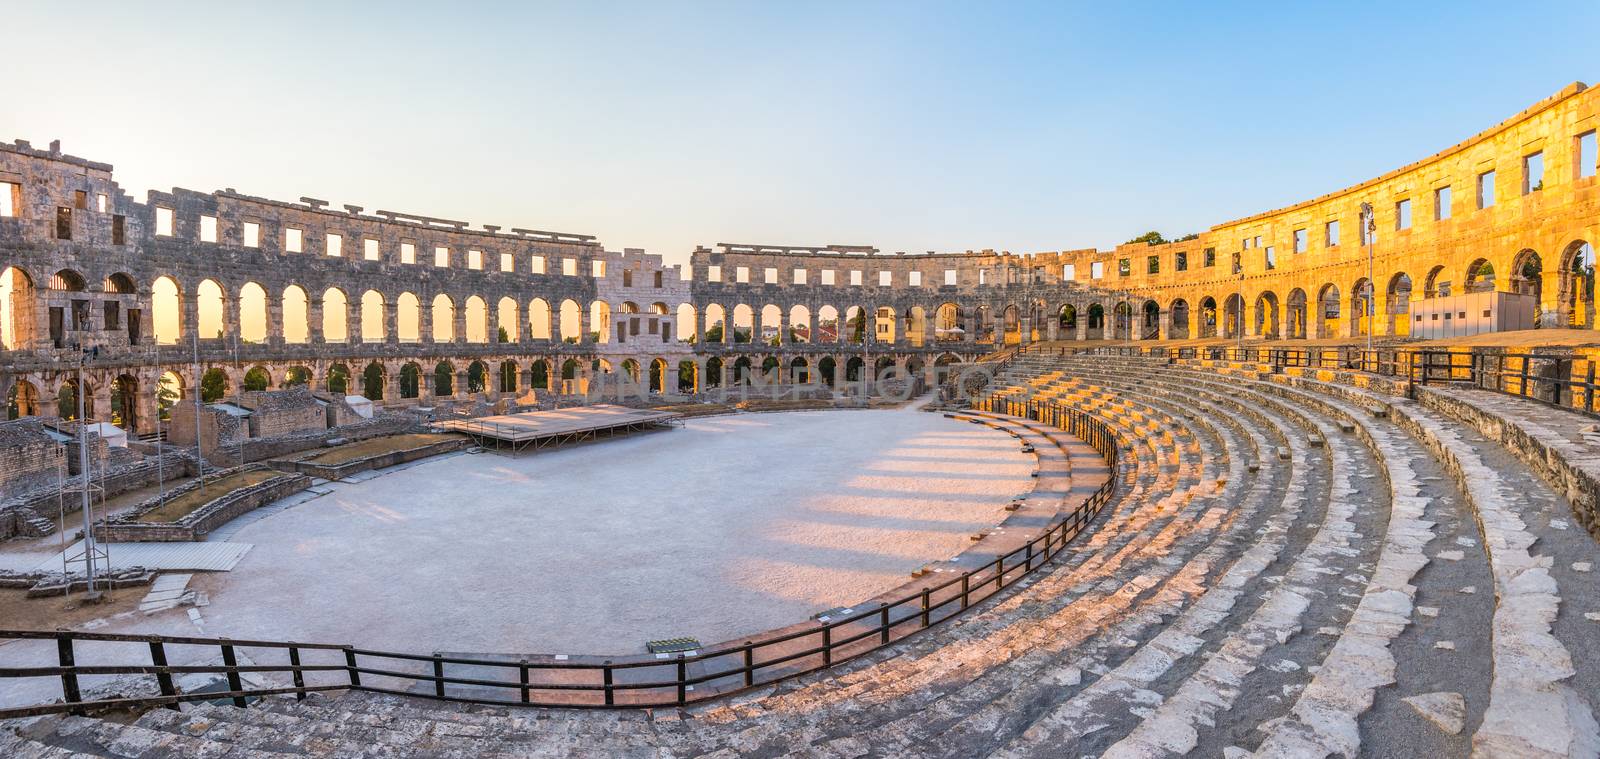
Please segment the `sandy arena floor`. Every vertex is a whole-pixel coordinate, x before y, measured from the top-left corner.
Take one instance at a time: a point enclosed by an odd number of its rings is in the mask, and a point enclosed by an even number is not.
[[[359,483],[337,484],[335,492],[250,524],[230,539],[255,545],[233,572],[197,576],[193,585],[210,592],[211,605],[202,609],[204,635],[350,643],[393,650],[540,653],[639,653],[647,639],[689,636],[711,643],[804,620],[817,611],[862,600],[898,584],[926,561],[951,557],[969,544],[968,534],[1002,520],[1010,496],[1031,490],[1034,458],[1003,433],[911,409],[735,415],[691,420],[682,428],[517,458],[485,454],[449,456]],[[104,630],[197,634],[182,609],[114,620]]]

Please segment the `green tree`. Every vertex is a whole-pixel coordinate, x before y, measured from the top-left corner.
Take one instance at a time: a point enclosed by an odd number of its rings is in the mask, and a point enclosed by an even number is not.
[[[497,342],[502,343],[510,342],[508,331],[504,326],[498,327],[497,336]]]
[[[1144,243],[1148,245],[1154,245],[1163,244],[1168,242],[1159,231],[1151,231],[1130,240],[1126,244]]]
[[[201,399],[203,403],[211,403],[224,397],[227,393],[227,377],[221,370],[213,369],[206,372],[203,376],[201,386]]]
[[[723,325],[719,323],[706,330],[704,340],[709,343],[720,343],[723,339]]]

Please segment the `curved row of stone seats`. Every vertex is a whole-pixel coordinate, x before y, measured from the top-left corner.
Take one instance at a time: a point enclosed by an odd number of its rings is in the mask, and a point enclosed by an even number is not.
[[[1346,403],[1354,416],[1369,418],[1374,429],[1404,446],[1403,459],[1444,466],[1465,495],[1444,521],[1467,527],[1436,551],[1421,584],[1426,592],[1429,576],[1457,572],[1463,564],[1489,564],[1493,579],[1461,586],[1462,591],[1493,588],[1492,608],[1472,621],[1459,619],[1447,626],[1434,619],[1418,619],[1418,628],[1437,626],[1456,640],[1436,643],[1459,647],[1460,637],[1481,642],[1479,679],[1493,678],[1481,709],[1471,709],[1474,700],[1469,692],[1462,721],[1476,748],[1487,753],[1530,755],[1592,755],[1599,750],[1592,719],[1597,653],[1593,622],[1600,621],[1593,584],[1584,571],[1591,567],[1596,545],[1567,521],[1568,511],[1560,496],[1493,438],[1480,437],[1472,425],[1431,410],[1426,391],[1421,405],[1371,390],[1273,374],[1262,383],[1259,376],[1228,381],[1231,388],[1247,384],[1303,402]],[[1502,406],[1524,405],[1520,412],[1533,416],[1565,413],[1524,400],[1505,397]],[[1442,594],[1446,616],[1482,596]],[[1195,382],[1199,372],[1185,372],[1184,382]],[[1572,416],[1565,424],[1576,427],[1580,418]],[[1438,615],[1438,607],[1418,608]],[[1399,426],[1380,420],[1392,416]],[[1485,391],[1456,391],[1483,396]]]
[[[1344,496],[1328,504],[1325,498],[1311,497],[1307,503],[1314,509],[1320,501],[1332,509],[1318,525],[1312,540],[1304,546],[1291,545],[1289,554],[1297,557],[1284,574],[1267,573],[1278,585],[1278,591],[1232,634],[1218,653],[1227,664],[1219,665],[1216,655],[1200,670],[1196,678],[1181,685],[1173,698],[1162,698],[1163,694],[1143,694],[1161,705],[1150,718],[1135,729],[1112,752],[1136,749],[1136,753],[1188,750],[1204,737],[1196,734],[1195,725],[1215,721],[1215,712],[1233,697],[1227,693],[1234,678],[1221,676],[1254,673],[1253,664],[1271,642],[1260,633],[1273,630],[1275,638],[1292,629],[1299,597],[1313,593],[1282,593],[1282,588],[1297,580],[1302,587],[1314,586],[1317,575],[1326,570],[1326,557],[1344,552],[1349,547],[1351,519],[1359,520],[1346,502],[1354,488],[1348,477],[1353,468],[1347,460],[1354,451],[1347,451],[1343,441],[1332,440],[1328,445],[1336,463],[1334,488]],[[1072,373],[1078,377],[1090,376],[1125,393],[1170,394],[1190,403],[1209,394],[1213,402],[1242,416],[1256,411],[1276,416],[1279,435],[1286,435],[1293,460],[1304,460],[1311,451],[1304,443],[1333,433],[1333,424],[1291,408],[1273,408],[1278,405],[1258,398],[1244,404],[1229,391],[1214,393],[1186,386],[1164,389],[1141,370],[1123,375],[1116,370],[1090,366]],[[1245,704],[1230,708],[1226,717],[1244,726],[1252,727],[1250,712],[1270,713],[1270,704]],[[1182,619],[1165,634],[1179,636],[1185,625]],[[1207,595],[1230,601],[1223,586]],[[1253,566],[1249,560],[1236,562],[1234,570]],[[1320,555],[1325,563],[1306,562],[1305,557]],[[1292,659],[1278,659],[1277,664],[1297,665]]]
[[[974,714],[1015,714],[1013,702],[1036,700],[1094,678],[1072,663],[1083,661],[1078,652],[1090,646],[1125,653],[1117,626],[1136,617],[1156,625],[1171,602],[1161,594],[1204,576],[1192,565],[1176,564],[1173,557],[1209,546],[1219,514],[1201,498],[1178,496],[1162,488],[1163,478],[1188,490],[1201,486],[1200,466],[1170,443],[1149,438],[1128,452],[1124,477],[1142,490],[1109,507],[1099,528],[1082,538],[1082,548],[1060,558],[1061,567],[993,605],[935,631],[823,677],[810,678],[727,703],[689,710],[687,720],[663,713],[635,719],[585,713],[508,711],[487,715],[486,738],[467,742],[456,734],[438,745],[453,745],[465,755],[492,755],[516,730],[533,727],[524,737],[532,744],[561,746],[560,736],[579,736],[574,743],[620,753],[654,746],[685,755],[721,752],[816,750],[870,747],[887,754],[961,755],[986,752],[996,740]],[[317,728],[300,732],[336,738],[367,709],[427,709],[351,693],[337,700],[314,699],[304,704],[274,700],[264,709],[201,706],[186,714],[153,711],[139,721],[144,729],[207,736],[220,742],[264,740],[244,729],[227,727],[283,712]],[[1165,419],[1180,439],[1191,439],[1218,455],[1245,443],[1235,428],[1220,424],[1216,430],[1175,416]],[[326,752],[337,746],[320,743],[291,753]],[[1161,460],[1184,463],[1187,471],[1162,471]],[[1013,719],[1012,733],[1027,729],[1030,719]],[[420,722],[438,726],[451,720],[423,716]],[[349,706],[351,711],[330,717],[328,711]],[[1236,476],[1229,487],[1244,488]],[[1169,497],[1165,508],[1151,505]]]
[[[1490,564],[1495,599],[1489,666],[1493,674],[1487,710],[1474,735],[1474,745],[1487,752],[1551,755],[1600,755],[1600,735],[1594,717],[1600,702],[1600,639],[1593,624],[1600,620],[1600,593],[1591,573],[1599,552],[1594,541],[1571,523],[1578,509],[1564,495],[1584,488],[1562,475],[1594,461],[1586,451],[1581,462],[1549,460],[1561,447],[1521,448],[1528,435],[1505,433],[1506,428],[1541,427],[1551,439],[1560,437],[1556,430],[1582,429],[1592,424],[1580,416],[1529,400],[1463,388],[1416,388],[1420,403],[1365,387],[1290,375],[1260,375],[1245,381],[1341,398],[1387,416],[1428,447],[1465,491],[1481,552]]]
[[[1421,498],[1420,479],[1439,480],[1438,471],[1421,449],[1389,427],[1370,430],[1360,424],[1364,411],[1308,396],[1287,399],[1294,408],[1321,410],[1338,423],[1340,432],[1321,431],[1331,445],[1340,433],[1357,435],[1377,455],[1389,482],[1391,507],[1382,555],[1350,624],[1338,632],[1338,642],[1297,704],[1297,711],[1313,714],[1314,731],[1290,718],[1271,725],[1274,732],[1261,750],[1269,754],[1281,751],[1284,736],[1294,735],[1302,741],[1294,747],[1296,752],[1348,752],[1360,744],[1356,718],[1364,714],[1363,724],[1391,725],[1415,719],[1416,712],[1394,699],[1380,699],[1376,709],[1371,709],[1374,688],[1385,684],[1396,663],[1388,651],[1389,633],[1405,623],[1399,607],[1409,610],[1409,580],[1422,560],[1419,548],[1431,523],[1418,518],[1424,510],[1447,511],[1460,497],[1434,492]],[[1169,384],[1179,392],[1206,390],[1233,395],[1252,403],[1272,403],[1275,397],[1208,374],[1192,373],[1168,377],[1169,370],[1143,361],[1116,371],[1135,372],[1143,380]],[[1474,574],[1469,560],[1452,569],[1458,580],[1464,575],[1467,583],[1439,590],[1454,596],[1457,586],[1470,590],[1484,573]],[[1476,693],[1485,689],[1486,678],[1479,676],[1476,682],[1455,682],[1456,692],[1468,690],[1468,707],[1482,705]],[[1434,652],[1413,646],[1403,670]],[[1459,642],[1467,655],[1483,649],[1481,641],[1440,642],[1451,647]],[[1470,604],[1451,602],[1446,617],[1461,617]],[[1465,752],[1464,740],[1457,740],[1454,753]],[[1438,608],[1422,607],[1422,613],[1438,615]],[[1329,693],[1324,686],[1335,681],[1340,686]],[[1448,575],[1441,575],[1436,584],[1449,583]],[[1471,672],[1468,667],[1443,672]],[[1421,472],[1413,470],[1412,463],[1424,468]],[[1440,749],[1451,749],[1449,740]],[[1352,650],[1361,654],[1352,660]]]
[[[1398,515],[1428,469],[1408,475],[1382,454],[1382,430],[1369,431],[1332,398],[1322,406],[1153,362],[1044,362],[1022,357],[1005,374],[1036,397],[1073,405],[1106,420],[1124,436],[1123,493],[1055,568],[955,622],[841,668],[738,698],[681,711],[601,713],[440,706],[361,693],[304,702],[274,699],[249,709],[202,705],[185,712],[151,712],[135,728],[208,741],[238,756],[257,749],[295,755],[709,755],[934,756],[1219,753],[1237,746],[1273,753],[1272,740],[1304,730],[1296,710],[1342,676],[1337,653],[1366,639],[1355,631],[1388,563]],[[1446,742],[1425,746],[1415,740],[1397,746],[1462,753]],[[1015,422],[1030,435],[1054,434],[1038,422]],[[1339,727],[1338,711],[1308,713],[1329,716],[1313,728]],[[1351,719],[1381,712],[1380,706],[1354,711]],[[1354,697],[1374,689],[1352,682]]]

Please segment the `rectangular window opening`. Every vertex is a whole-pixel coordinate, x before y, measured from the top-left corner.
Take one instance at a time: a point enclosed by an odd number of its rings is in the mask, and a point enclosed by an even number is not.
[[[1339,246],[1340,242],[1340,226],[1338,220],[1332,220],[1325,223],[1325,248],[1331,248]]]
[[[1404,199],[1399,201],[1395,204],[1396,220],[1396,230],[1402,230],[1410,229],[1412,226],[1412,205],[1410,199]]]
[[[20,215],[21,201],[21,184],[0,181],[0,218],[13,218]]]
[[[1434,189],[1435,221],[1441,221],[1450,219],[1452,215],[1452,191],[1450,185]]]
[[[329,257],[342,257],[342,235],[330,233],[326,234],[325,256]]]
[[[446,247],[435,247],[434,264],[436,268],[448,268],[450,265],[450,250]]]
[[[298,253],[303,252],[303,230],[291,227],[285,229],[285,249],[287,252]]]
[[[1544,159],[1543,152],[1539,151],[1524,157],[1523,162],[1523,194],[1526,195],[1543,190],[1544,184]]]
[[[509,253],[502,253],[500,256],[500,271],[503,273],[512,273],[514,270],[514,256]]]
[[[260,223],[247,221],[242,224],[242,243],[245,247],[252,248],[260,248]]]
[[[174,213],[172,209],[160,207],[155,209],[156,236],[174,236]]]
[[[913,271],[908,273],[908,286],[913,287],[920,287],[922,284],[922,273],[919,271]]]
[[[112,222],[112,243],[115,245],[126,245],[126,226],[125,215],[113,215]]]
[[[1477,208],[1481,210],[1492,207],[1495,203],[1495,171],[1491,170],[1480,174],[1477,178]]]
[[[72,240],[72,208],[63,206],[57,208],[55,235],[56,239],[63,240]]]
[[[468,249],[467,263],[469,270],[482,270],[483,266],[483,252],[479,250]]]
[[[1578,137],[1577,156],[1577,169],[1579,178],[1588,178],[1595,177],[1600,168],[1600,144],[1597,144],[1597,131],[1592,130]]]
[[[200,239],[202,242],[215,243],[218,241],[217,230],[217,218],[213,216],[202,215],[200,218]]]
[[[416,263],[416,247],[415,243],[409,242],[402,242],[400,247],[402,264],[413,265]]]
[[[377,261],[381,260],[381,250],[380,241],[372,238],[363,238],[363,259],[369,261]]]

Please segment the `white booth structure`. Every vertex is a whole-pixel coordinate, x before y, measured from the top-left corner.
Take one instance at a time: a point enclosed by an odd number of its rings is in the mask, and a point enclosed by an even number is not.
[[[1531,329],[1537,326],[1538,299],[1531,295],[1497,291],[1488,291],[1451,296],[1430,298],[1414,301],[1410,304],[1410,336],[1414,338],[1431,339],[1462,337],[1490,332]]]

